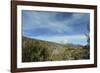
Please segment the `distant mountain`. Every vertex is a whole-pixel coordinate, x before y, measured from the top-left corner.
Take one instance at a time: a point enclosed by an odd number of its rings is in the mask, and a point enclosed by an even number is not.
[[[76,44],[68,43],[65,44],[59,43],[48,41],[36,39],[23,36],[23,38],[22,36],[23,41],[28,40],[38,41],[42,43],[46,42],[47,43],[50,45],[50,44],[53,45],[58,45],[69,48],[80,48],[84,46]]]
[[[47,41],[35,39],[26,37],[22,37],[23,47],[27,47],[26,46],[31,44],[43,47],[50,48],[50,49],[55,48],[59,49],[63,48],[67,48],[67,45],[65,45],[57,43]]]
[[[80,48],[84,46],[81,45],[68,43],[64,45],[68,46],[66,47],[75,48]]]

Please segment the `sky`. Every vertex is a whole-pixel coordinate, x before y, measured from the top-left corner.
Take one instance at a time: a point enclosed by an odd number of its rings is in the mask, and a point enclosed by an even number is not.
[[[62,44],[70,43],[75,44],[86,45],[87,43],[86,39],[87,41],[87,39],[85,35],[84,34],[88,32],[87,28],[87,24],[88,26],[90,22],[90,14],[88,13],[83,13],[67,12],[55,12],[51,11],[53,12],[48,11],[50,12],[44,11],[40,11],[26,10],[22,10],[22,36],[23,36],[31,38],[43,40],[48,41],[59,43],[64,43]]]

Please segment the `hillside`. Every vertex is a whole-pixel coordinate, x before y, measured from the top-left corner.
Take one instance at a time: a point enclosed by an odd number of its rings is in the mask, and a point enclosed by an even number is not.
[[[23,37],[22,40],[22,61],[25,62],[30,62],[45,61],[53,61],[68,60],[74,60],[89,59],[89,51],[88,49],[84,49],[84,47],[80,45],[68,44],[65,45],[57,43],[45,41],[31,38]]]

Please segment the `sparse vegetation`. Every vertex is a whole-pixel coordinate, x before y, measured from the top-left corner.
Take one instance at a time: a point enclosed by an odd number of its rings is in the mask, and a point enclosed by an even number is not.
[[[44,41],[33,39],[28,38],[24,37],[23,36],[22,43],[22,62],[32,62],[47,61],[54,61],[69,60],[76,60],[89,59],[89,47],[85,46],[78,46],[74,48],[74,46],[72,47],[70,47],[71,45],[70,46],[66,45],[68,46],[60,44],[51,42]]]

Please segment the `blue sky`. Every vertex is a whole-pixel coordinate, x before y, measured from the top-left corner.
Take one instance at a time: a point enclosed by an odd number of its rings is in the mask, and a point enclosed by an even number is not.
[[[88,32],[87,29],[87,25],[89,24],[90,20],[90,14],[88,13],[83,13],[67,12],[54,12],[38,11],[26,10],[22,10],[22,35],[27,37],[43,40],[55,42],[60,43],[69,43],[78,44],[85,45],[87,44],[85,35],[84,34]]]

